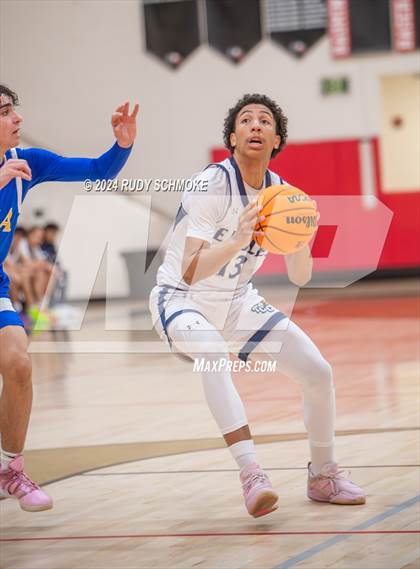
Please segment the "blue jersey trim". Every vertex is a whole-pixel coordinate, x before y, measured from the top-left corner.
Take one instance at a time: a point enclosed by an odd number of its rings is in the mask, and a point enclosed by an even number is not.
[[[244,206],[245,208],[249,203],[249,199],[247,194],[245,188],[241,173],[236,161],[233,157],[229,158],[230,162],[234,169],[241,199]]]
[[[256,331],[242,348],[237,357],[243,361],[247,361],[250,354],[255,348],[267,335],[274,327],[277,323],[286,318],[286,315],[279,311],[276,311],[266,322],[263,327]]]
[[[174,319],[182,314],[189,313],[196,313],[200,315],[207,320],[203,314],[199,311],[194,309],[180,309],[171,315],[166,321],[166,329],[169,325]]]
[[[182,309],[177,311],[166,318],[166,310],[165,306],[166,296],[170,290],[183,290],[181,289],[176,289],[173,287],[165,286],[159,291],[158,300],[158,310],[162,327],[169,342],[170,346],[172,346],[172,341],[168,333],[167,329],[169,325],[175,318],[184,313],[196,313],[200,315],[204,318],[206,317],[203,314],[197,310],[193,309]]]
[[[245,187],[241,173],[236,161],[233,156],[229,158],[229,160],[233,167],[235,171],[236,178],[240,194],[242,202],[245,208],[249,203],[249,199]],[[271,174],[268,169],[265,174],[265,187],[268,187],[272,185],[272,179]]]
[[[159,292],[157,305],[158,303],[158,310],[162,327],[169,342],[170,342],[170,339],[167,333],[166,329],[165,312],[165,308],[164,304],[166,299],[165,298],[166,294],[170,291],[168,287],[163,287]]]
[[[210,163],[204,170],[204,171],[211,167],[215,167],[220,169],[226,174],[228,186],[229,194],[229,199],[227,207],[222,217],[219,221],[220,221],[224,218],[232,203],[232,188],[230,176],[229,172],[225,166],[224,166],[220,163]]]
[[[173,228],[173,232],[177,226],[184,218],[184,217],[188,215],[184,208],[182,204],[180,204],[180,205],[177,212]]]

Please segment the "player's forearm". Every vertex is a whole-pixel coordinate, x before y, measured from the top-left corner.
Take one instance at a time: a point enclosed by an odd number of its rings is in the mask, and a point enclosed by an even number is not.
[[[116,142],[109,150],[97,158],[64,157],[45,150],[35,149],[29,149],[30,155],[29,157],[36,167],[35,170],[37,173],[33,178],[33,184],[48,181],[83,181],[87,179],[93,180],[100,179],[111,179],[117,176],[125,164],[131,152],[131,147],[127,148],[121,148]]]
[[[132,146],[125,148],[119,146],[117,141],[110,149],[99,157],[91,160],[91,168],[94,175],[90,177],[94,179],[111,179],[117,176],[125,164],[131,152]]]
[[[233,238],[226,241],[225,243],[207,248],[203,248],[184,259],[183,266],[183,280],[189,285],[195,284],[199,281],[214,275],[242,249]]]
[[[313,262],[309,247],[306,246],[302,249],[295,253],[285,256],[287,271],[290,281],[298,286],[304,286],[309,282],[312,276]]]

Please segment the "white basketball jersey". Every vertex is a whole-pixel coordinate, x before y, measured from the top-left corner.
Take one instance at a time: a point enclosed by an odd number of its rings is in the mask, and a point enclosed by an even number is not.
[[[207,191],[184,192],[173,228],[173,233],[163,263],[158,270],[157,282],[161,287],[166,285],[190,292],[215,292],[239,294],[262,264],[267,253],[254,240],[242,250],[228,263],[220,269],[218,273],[189,286],[182,279],[182,263],[186,237],[195,237],[209,242],[211,246],[222,243],[231,237],[237,229],[239,220],[243,210],[253,198],[257,197],[259,191],[248,186],[244,183],[238,166],[232,157],[221,162],[210,165],[198,175],[199,187],[204,188],[207,184]],[[286,183],[276,174],[267,170],[263,187]]]

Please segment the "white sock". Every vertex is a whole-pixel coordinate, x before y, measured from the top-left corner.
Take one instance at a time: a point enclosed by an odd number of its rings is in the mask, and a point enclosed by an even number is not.
[[[243,440],[228,447],[233,457],[237,463],[240,469],[247,465],[253,463],[257,462],[256,454],[254,444],[252,439],[246,439],[248,440]]]
[[[320,473],[322,468],[325,463],[330,462],[334,462],[334,456],[333,452],[334,448],[333,445],[329,446],[320,446],[310,443],[311,459],[311,470],[316,476]]]
[[[7,470],[9,467],[10,462],[20,454],[18,453],[12,453],[8,451],[1,449],[0,452],[0,468],[3,470]]]

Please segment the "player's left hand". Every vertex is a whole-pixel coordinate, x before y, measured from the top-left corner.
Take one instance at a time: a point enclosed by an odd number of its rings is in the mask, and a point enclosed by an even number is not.
[[[131,114],[129,114],[129,101],[118,107],[113,114],[111,120],[112,127],[119,146],[123,148],[127,148],[133,145],[137,133],[136,119],[140,105],[136,104]]]

